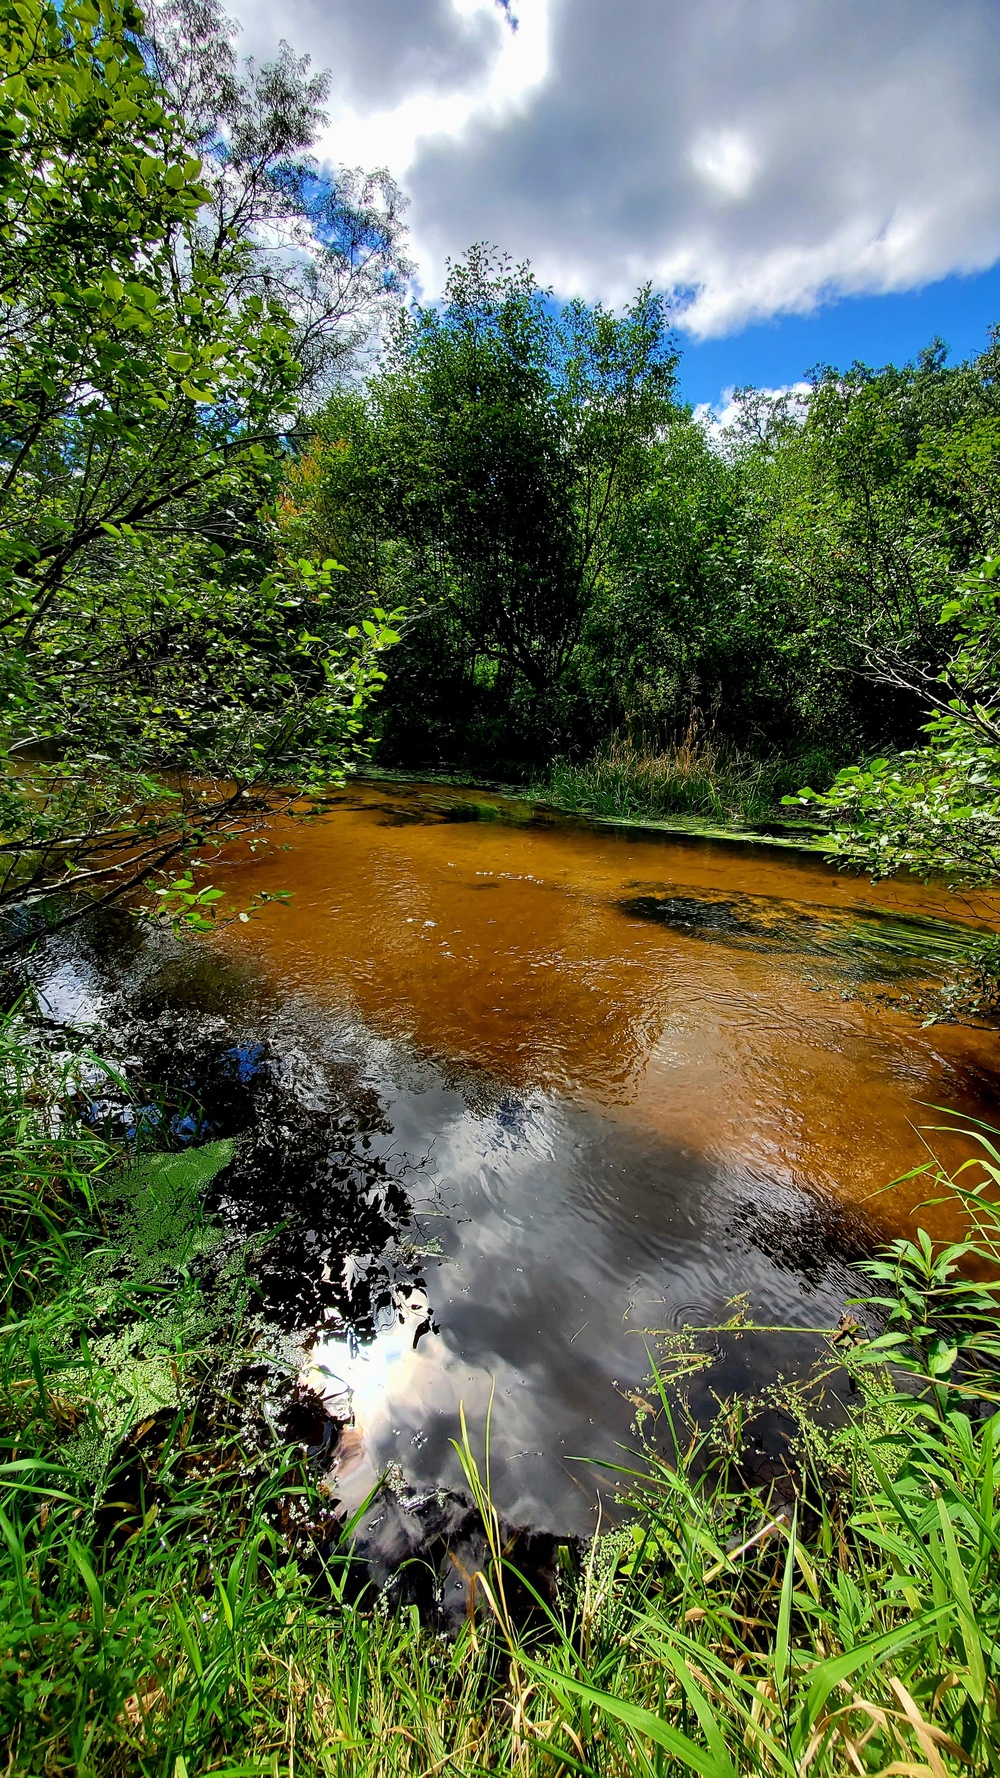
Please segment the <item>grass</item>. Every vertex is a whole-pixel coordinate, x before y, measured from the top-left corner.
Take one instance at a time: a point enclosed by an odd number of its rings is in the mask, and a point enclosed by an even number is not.
[[[133,1156],[73,1116],[93,1062],[46,1056],[9,1020],[0,1037],[0,1202],[4,1287],[0,1367],[0,1734],[10,1775],[140,1774],[196,1778],[208,1773],[409,1777],[514,1772],[527,1778],[783,1775],[992,1773],[1000,1764],[1000,1402],[996,1302],[1000,1232],[990,1196],[1000,1182],[1000,1155],[982,1131],[979,1168],[940,1186],[964,1196],[972,1223],[969,1242],[939,1252],[926,1237],[896,1243],[872,1267],[880,1334],[849,1320],[831,1334],[826,1365],[782,1398],[798,1429],[797,1489],[784,1507],[742,1480],[739,1458],[751,1406],[722,1402],[713,1427],[696,1429],[683,1414],[683,1372],[711,1360],[711,1333],[663,1347],[634,1459],[623,1458],[618,1486],[635,1504],[634,1522],[567,1559],[557,1602],[516,1609],[529,1583],[514,1573],[489,1488],[488,1428],[464,1432],[460,1454],[487,1532],[490,1557],[474,1582],[479,1608],[454,1642],[426,1632],[412,1607],[392,1610],[365,1591],[302,1453],[252,1407],[261,1347],[245,1260],[199,1212],[199,1187],[223,1157],[208,1150],[178,1157]],[[822,1431],[812,1404],[847,1374],[853,1382],[853,1412],[839,1431]]]
[[[682,742],[656,752],[618,735],[582,765],[561,759],[553,763],[547,782],[533,787],[534,793],[567,810],[620,819],[655,820],[681,815],[722,823],[736,822],[746,825],[788,817],[781,807],[782,796],[792,793],[811,777],[820,781],[833,774],[829,762],[814,757],[791,761],[776,757],[761,760],[713,738],[691,732]]]

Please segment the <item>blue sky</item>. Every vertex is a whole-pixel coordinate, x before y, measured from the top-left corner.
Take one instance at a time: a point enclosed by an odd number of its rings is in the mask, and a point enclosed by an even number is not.
[[[828,304],[807,316],[780,316],[721,337],[698,341],[681,334],[680,394],[693,405],[718,403],[722,392],[733,386],[783,387],[799,380],[816,364],[827,363],[844,368],[856,359],[875,366],[912,359],[937,335],[949,345],[949,362],[958,362],[984,349],[991,325],[1000,324],[1000,266],[978,275],[945,278],[914,292],[848,298]]]

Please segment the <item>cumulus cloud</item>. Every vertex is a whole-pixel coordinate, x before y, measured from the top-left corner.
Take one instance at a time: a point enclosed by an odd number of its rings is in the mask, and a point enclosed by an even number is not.
[[[620,301],[645,279],[680,291],[682,325],[699,337],[725,333],[759,317],[809,310],[831,295],[911,289],[948,273],[981,270],[1000,258],[1000,0],[681,0],[517,0],[509,10],[488,0],[237,0],[248,48],[265,55],[281,35],[334,73],[328,152],[333,161],[387,162],[411,193],[414,242],[426,289],[439,288],[445,259],[486,238],[525,258],[559,291]]]
[[[226,0],[237,12],[244,30],[241,51],[266,60],[281,37],[332,74],[331,127],[320,149],[341,165],[385,166],[411,188],[421,153],[440,140],[456,150],[469,134],[508,114],[546,74],[547,22],[543,0],[523,26],[504,0],[362,0],[280,0]],[[433,285],[440,269],[441,253],[419,234],[418,253]],[[463,240],[444,251],[460,253],[471,241]],[[427,205],[418,205],[419,215],[434,207],[432,194]]]

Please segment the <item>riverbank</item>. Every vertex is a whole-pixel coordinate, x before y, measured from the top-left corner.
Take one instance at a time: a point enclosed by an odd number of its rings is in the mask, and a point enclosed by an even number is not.
[[[636,744],[628,737],[615,737],[583,763],[562,759],[554,761],[541,787],[542,793],[556,806],[600,818],[657,823],[680,818],[708,823],[717,831],[748,830],[802,832],[803,839],[823,835],[821,824],[792,821],[782,799],[797,792],[806,781],[829,782],[837,769],[828,753],[814,753],[790,759],[775,755],[759,758],[709,738],[693,736],[659,751]]]
[[[634,1506],[634,1522],[587,1547],[559,1546],[548,1591],[527,1587],[488,1501],[483,1425],[470,1425],[463,1455],[468,1494],[485,1534],[469,1590],[476,1607],[453,1639],[432,1632],[416,1606],[382,1603],[355,1563],[329,1497],[301,1395],[261,1408],[262,1353],[254,1314],[253,1245],[236,1248],[204,1197],[232,1152],[225,1141],[158,1156],[155,1115],[98,1129],[79,1112],[97,1101],[101,1075],[90,1056],[59,1053],[8,1020],[0,1054],[4,1302],[0,1715],[12,1773],[284,1774],[569,1773],[800,1771],[992,1771],[999,1750],[995,1651],[1000,1630],[1000,1519],[995,1496],[992,1385],[975,1376],[970,1340],[994,1356],[992,1293],[965,1294],[949,1268],[961,1259],[898,1244],[875,1285],[924,1393],[894,1392],[863,1312],[831,1333],[819,1375],[835,1388],[847,1365],[857,1389],[847,1429],[821,1435],[810,1413],[822,1384],[783,1393],[779,1406],[799,1424],[794,1460],[772,1490],[749,1485],[740,1457],[753,1443],[754,1403],[724,1403],[707,1434],[684,1428],[682,1393],[665,1380],[703,1364],[703,1341],[682,1337],[660,1354],[665,1376],[636,1402],[640,1426],[617,1483]],[[672,1468],[658,1455],[671,1419],[684,1458]],[[988,1214],[981,1236],[996,1258],[996,1225]]]
[[[486,820],[492,810],[497,818],[513,821],[519,808],[524,823],[555,815],[578,819],[596,828],[616,828],[684,838],[715,840],[738,845],[762,845],[825,855],[826,830],[810,822],[773,818],[754,827],[732,820],[715,822],[703,815],[678,813],[658,817],[641,808],[629,813],[603,813],[582,797],[559,797],[550,783],[539,785],[513,785],[442,772],[410,773],[388,768],[382,773],[368,766],[347,782],[375,786],[396,784],[428,787],[429,791],[468,792]]]
[[[815,755],[792,761],[777,759],[762,761],[714,748],[681,746],[656,754],[636,748],[631,742],[616,740],[584,763],[556,760],[545,775],[511,783],[446,770],[417,772],[367,763],[357,775],[360,782],[410,782],[495,794],[507,802],[579,816],[594,823],[729,841],[770,844],[823,852],[827,831],[822,823],[793,814],[781,800],[799,789],[811,772],[820,783],[833,775],[829,760]]]

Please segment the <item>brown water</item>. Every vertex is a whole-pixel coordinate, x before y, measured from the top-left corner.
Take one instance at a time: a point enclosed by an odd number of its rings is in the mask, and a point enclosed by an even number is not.
[[[215,942],[271,972],[289,992],[320,1009],[358,1017],[374,1035],[439,1066],[448,1077],[480,1073],[513,1094],[549,1094],[601,1109],[625,1130],[653,1132],[674,1149],[714,1163],[752,1166],[791,1186],[829,1190],[842,1200],[863,1203],[921,1157],[914,1129],[936,1121],[921,1101],[980,1115],[997,1090],[998,1038],[979,1029],[935,1023],[892,1004],[924,974],[904,952],[901,964],[879,922],[852,923],[855,912],[988,923],[995,907],[905,883],[877,884],[835,871],[811,854],[556,821],[529,826],[477,819],[474,794],[397,785],[353,790],[310,828],[278,823],[270,833],[273,850],[212,879],[238,897],[263,889],[291,888],[293,901],[246,926],[229,926]],[[879,1199],[879,1215],[899,1227],[925,1187],[898,1187]],[[633,905],[660,899],[678,902],[669,925]],[[927,1214],[944,1229],[949,1213]]]
[[[730,1298],[745,1291],[758,1318],[808,1327],[835,1322],[854,1283],[846,1260],[877,1233],[909,1229],[927,1183],[888,1184],[927,1154],[922,1127],[942,1121],[927,1106],[996,1118],[999,1042],[991,1031],[924,1022],[925,1008],[911,1003],[940,976],[954,921],[990,926],[999,910],[907,884],[870,885],[797,852],[598,827],[551,816],[528,822],[524,808],[470,792],[381,784],[351,788],[310,826],[276,822],[268,851],[222,864],[213,880],[242,900],[257,890],[291,889],[292,903],[222,929],[208,942],[219,960],[258,985],[270,1022],[314,1058],[354,1061],[385,1113],[385,1147],[419,1167],[411,1185],[427,1257],[423,1289],[401,1297],[373,1343],[322,1334],[304,1357],[304,1374],[356,1422],[340,1451],[338,1485],[353,1499],[390,1460],[417,1489],[458,1481],[453,1451],[460,1403],[480,1431],[492,1390],[494,1479],[499,1505],[514,1517],[563,1532],[592,1526],[597,1473],[584,1459],[615,1461],[630,1437],[634,1392],[647,1370],[644,1330],[721,1317]],[[775,1336],[733,1362],[737,1384],[808,1350]],[[938,1235],[955,1229],[954,1211],[939,1206],[919,1218]],[[959,1137],[927,1137],[947,1162],[969,1152]]]

